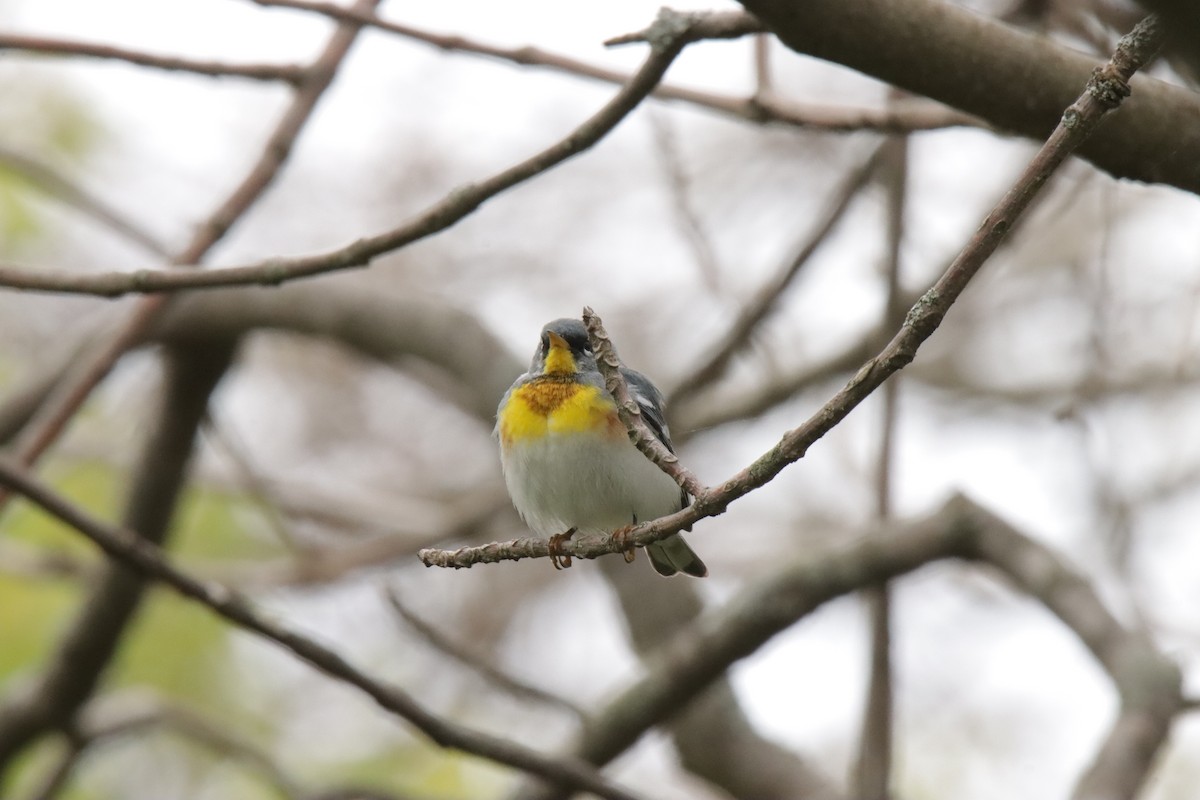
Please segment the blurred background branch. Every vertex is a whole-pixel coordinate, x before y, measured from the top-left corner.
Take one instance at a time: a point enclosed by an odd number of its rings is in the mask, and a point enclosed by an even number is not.
[[[173,264],[197,264],[262,195],[273,182],[291,152],[297,138],[354,42],[360,26],[345,22],[334,33],[320,56],[307,67],[304,83],[298,84],[291,103],[277,124],[260,156],[236,187],[196,230],[191,239],[173,260]],[[32,466],[59,437],[91,393],[129,348],[168,304],[168,297],[151,296],[141,300],[129,316],[83,360],[62,376],[20,433],[15,444],[16,457],[23,465]],[[357,0],[360,9],[374,9],[381,0]],[[0,494],[0,511],[7,498]]]
[[[297,65],[238,64],[188,59],[170,55],[159,55],[106,45],[44,37],[0,34],[0,50],[11,50],[75,58],[89,58],[127,62],[132,65],[168,71],[188,72],[214,77],[227,77],[232,76],[261,81],[280,81],[296,85],[303,81],[305,69]]]
[[[118,649],[123,635],[139,605],[146,586],[145,576],[115,561],[106,563],[95,577],[79,614],[62,640],[57,651],[32,685],[5,698],[0,720],[0,775],[12,767],[15,757],[41,735],[69,728],[78,710],[90,698]],[[146,442],[133,477],[122,524],[149,542],[160,545],[168,536],[178,497],[185,483],[194,438],[210,397],[232,358],[231,347],[217,347],[204,352],[168,352],[164,359],[165,385],[158,421]]]

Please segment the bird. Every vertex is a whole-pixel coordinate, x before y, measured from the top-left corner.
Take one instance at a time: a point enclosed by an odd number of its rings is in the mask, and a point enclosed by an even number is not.
[[[533,532],[550,540],[551,559],[557,569],[571,564],[558,548],[575,533],[619,533],[634,525],[679,511],[690,503],[688,494],[631,442],[601,375],[583,322],[565,317],[545,324],[528,371],[517,378],[498,404],[496,430],[506,488],[516,509]],[[664,412],[665,400],[659,389],[642,373],[621,365],[620,371],[650,430],[667,449],[674,453]],[[706,577],[708,568],[678,533],[645,547],[653,568],[664,577],[682,573],[696,577]]]

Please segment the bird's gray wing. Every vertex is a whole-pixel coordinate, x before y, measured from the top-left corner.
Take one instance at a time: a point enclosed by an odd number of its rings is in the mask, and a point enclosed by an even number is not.
[[[671,453],[675,453],[665,416],[665,399],[661,392],[646,376],[634,370],[622,366],[621,371],[632,396],[649,428]],[[690,499],[686,492],[681,489],[681,508],[689,505]]]

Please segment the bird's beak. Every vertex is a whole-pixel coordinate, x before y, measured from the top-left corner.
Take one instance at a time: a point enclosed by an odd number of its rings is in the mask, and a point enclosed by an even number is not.
[[[570,374],[576,371],[575,361],[569,345],[565,339],[553,331],[546,331],[548,344],[544,364],[544,372],[548,374]]]

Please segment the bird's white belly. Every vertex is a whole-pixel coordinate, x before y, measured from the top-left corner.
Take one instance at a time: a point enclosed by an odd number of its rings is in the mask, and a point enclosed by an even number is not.
[[[501,460],[508,489],[515,506],[532,530],[543,536],[563,533],[572,527],[582,531],[611,531],[634,522],[650,520],[681,509],[681,495],[678,485],[623,437],[617,438],[600,434],[574,432],[561,435],[552,434],[536,440],[513,442],[501,449]]]

